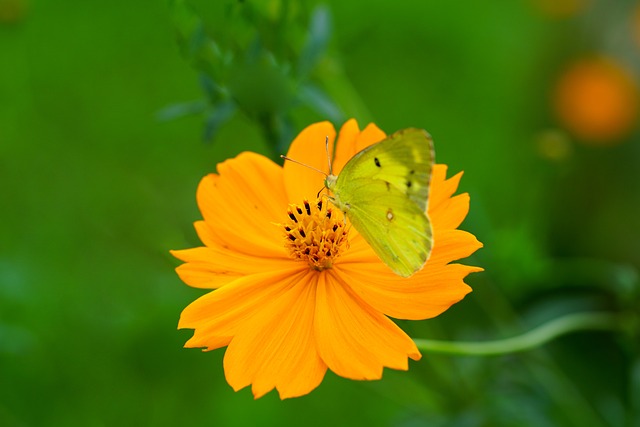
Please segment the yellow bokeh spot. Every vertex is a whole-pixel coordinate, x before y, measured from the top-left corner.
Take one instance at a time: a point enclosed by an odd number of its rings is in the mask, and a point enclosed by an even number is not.
[[[554,129],[550,129],[542,132],[537,136],[536,141],[539,154],[546,159],[553,161],[561,161],[566,159],[571,156],[572,152],[571,142],[565,133]]]

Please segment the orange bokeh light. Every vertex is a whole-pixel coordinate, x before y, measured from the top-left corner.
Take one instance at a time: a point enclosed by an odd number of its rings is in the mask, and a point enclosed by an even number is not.
[[[533,0],[534,7],[547,17],[552,18],[566,18],[571,17],[582,11],[585,7],[587,0]]]
[[[610,145],[618,142],[632,130],[636,123],[638,111],[638,90],[637,85],[632,76],[619,64],[610,59],[604,58],[592,58],[581,60],[572,64],[561,76],[555,89],[554,98],[554,105],[558,118],[567,129],[582,141],[596,145]]]

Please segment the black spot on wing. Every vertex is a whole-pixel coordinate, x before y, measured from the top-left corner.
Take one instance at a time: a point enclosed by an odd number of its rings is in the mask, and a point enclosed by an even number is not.
[[[379,159],[376,157],[374,157],[374,162],[377,167],[381,167],[381,165]]]

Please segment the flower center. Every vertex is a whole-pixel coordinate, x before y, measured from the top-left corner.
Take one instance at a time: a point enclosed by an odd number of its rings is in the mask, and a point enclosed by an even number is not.
[[[349,245],[348,238],[348,231],[342,215],[337,215],[326,199],[319,198],[313,205],[305,199],[302,205],[291,204],[287,212],[289,219],[283,225],[285,232],[285,245],[294,259],[307,262],[311,268],[321,271],[332,267],[334,261]]]

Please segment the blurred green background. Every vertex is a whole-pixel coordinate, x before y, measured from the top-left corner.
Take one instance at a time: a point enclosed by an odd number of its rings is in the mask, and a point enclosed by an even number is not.
[[[636,1],[540,0],[473,2],[330,2],[177,0],[173,2],[0,0],[0,426],[218,425],[529,426],[640,426],[639,286],[640,250],[640,135],[637,124],[640,65],[640,6]],[[471,211],[462,228],[473,232],[486,246],[466,262],[487,269],[467,279],[475,291],[436,320],[398,323],[413,337],[455,340],[486,340],[515,335],[563,314],[602,311],[627,315],[623,330],[573,333],[532,352],[489,358],[427,354],[406,373],[386,371],[381,382],[352,382],[329,373],[321,386],[307,396],[281,402],[274,392],[255,402],[248,388],[235,394],[223,379],[222,350],[206,353],[181,348],[192,332],[175,330],[180,311],[203,292],[183,285],[172,269],[179,264],[167,251],[199,245],[191,223],[200,218],[195,201],[196,184],[221,161],[248,149],[276,158],[296,133],[312,122],[331,118],[338,127],[348,117],[375,122],[388,133],[409,126],[425,128],[434,136],[438,161],[449,165],[450,174],[465,170],[460,191],[471,193]]]

